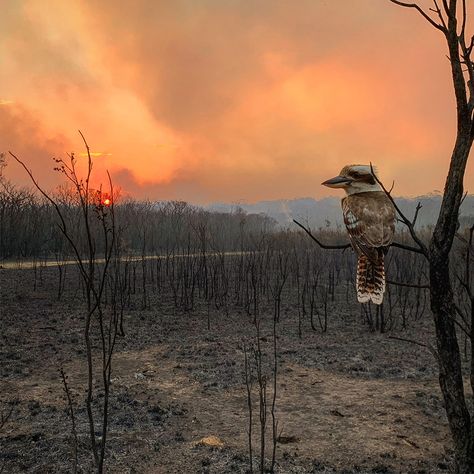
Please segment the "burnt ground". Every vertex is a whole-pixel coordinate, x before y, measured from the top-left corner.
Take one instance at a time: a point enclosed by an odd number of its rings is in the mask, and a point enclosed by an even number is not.
[[[436,374],[435,360],[426,348],[392,339],[388,335],[427,341],[432,339],[429,317],[411,324],[407,330],[382,334],[369,331],[355,305],[344,314],[330,314],[328,333],[313,332],[307,321],[303,321],[303,338],[298,337],[297,318],[292,307],[284,304],[278,331],[279,370],[276,409],[281,437],[277,449],[277,473],[426,473],[449,472],[451,465],[451,443]],[[209,330],[206,306],[190,312],[174,312],[170,294],[151,297],[150,308],[140,309],[140,297],[125,314],[126,337],[118,341],[113,364],[107,461],[107,473],[248,473],[248,417],[242,346],[255,340],[255,329],[245,311],[230,308],[228,313],[211,307]],[[84,312],[77,277],[71,265],[62,299],[57,301],[56,268],[43,268],[34,289],[34,270],[1,269],[0,408],[5,415],[14,401],[12,414],[0,431],[0,468],[4,472],[59,473],[72,472],[72,437],[65,396],[58,370],[62,366],[67,375],[75,409],[79,441],[79,472],[92,472],[85,402],[86,361],[82,338]],[[263,321],[261,331],[262,350],[270,357],[272,349],[271,325]],[[214,435],[220,442],[200,443],[201,439]],[[258,409],[255,395],[254,418]]]

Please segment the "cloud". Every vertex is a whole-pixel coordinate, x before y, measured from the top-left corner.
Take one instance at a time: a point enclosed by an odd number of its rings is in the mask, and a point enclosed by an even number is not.
[[[112,175],[112,179],[115,187],[120,190],[120,194],[124,196],[130,196],[149,197],[158,200],[181,200],[191,202],[205,202],[209,195],[208,189],[201,184],[198,180],[190,176],[186,176],[185,172],[181,173],[177,173],[175,177],[165,182],[151,182],[145,183],[138,181],[129,169],[123,169],[115,171]]]
[[[16,104],[8,107],[0,107],[0,152],[6,153],[10,151],[27,163],[35,176],[39,177],[40,184],[47,188],[56,186],[62,179],[53,171],[54,166],[53,157],[61,156],[68,147],[68,143],[64,136],[46,129],[39,118],[30,111]],[[8,165],[5,174],[7,178],[22,185],[31,185],[30,181],[23,169],[7,155],[7,161]]]
[[[203,202],[214,200],[252,200],[307,195],[318,196],[330,192],[318,184],[348,162],[377,162],[383,178],[398,180],[400,193],[418,194],[442,187],[455,131],[452,89],[441,36],[413,13],[395,6],[369,0],[351,2],[302,0],[298,2],[260,0],[256,2],[233,0],[172,1],[124,0],[119,4],[110,0],[48,0],[48,8],[39,0],[12,2],[0,22],[6,33],[0,52],[5,59],[0,74],[6,97],[30,112],[40,124],[41,134],[63,137],[64,152],[74,149],[80,157],[85,150],[76,129],[81,128],[97,158],[95,168],[99,180],[104,178],[106,168],[121,179],[138,196],[181,198]],[[38,147],[44,150],[46,140],[38,138]],[[466,180],[474,178],[471,167]]]

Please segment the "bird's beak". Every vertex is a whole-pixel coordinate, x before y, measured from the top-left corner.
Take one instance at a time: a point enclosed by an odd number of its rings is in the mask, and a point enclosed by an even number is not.
[[[351,183],[352,181],[351,179],[343,176],[337,176],[333,178],[332,178],[321,183],[323,185],[332,188],[341,188],[345,187]]]

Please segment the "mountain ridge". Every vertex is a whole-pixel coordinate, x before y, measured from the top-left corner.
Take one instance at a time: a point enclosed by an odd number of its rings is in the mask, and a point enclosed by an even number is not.
[[[340,201],[340,197],[326,197],[318,199],[311,197],[300,197],[302,198],[271,200],[264,200],[251,203],[227,203],[219,202],[206,205],[205,209],[217,212],[233,212],[240,209],[249,214],[264,214],[274,219],[280,227],[287,227],[293,224],[293,218],[302,221],[315,228],[324,227],[338,227],[343,225]],[[440,191],[436,190],[427,194],[415,197],[394,197],[395,201],[405,215],[409,218],[413,217],[417,203],[420,202],[422,206],[417,221],[419,227],[434,225],[439,212],[442,195]],[[461,207],[460,216],[460,222],[463,227],[470,225],[474,222],[474,194],[468,194],[465,198]]]

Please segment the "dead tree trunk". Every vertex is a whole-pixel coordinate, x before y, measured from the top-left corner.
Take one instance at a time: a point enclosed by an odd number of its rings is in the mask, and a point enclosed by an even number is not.
[[[439,380],[444,399],[446,411],[455,447],[458,473],[474,473],[474,427],[466,402],[462,375],[461,358],[454,321],[456,317],[455,304],[449,267],[450,259],[450,254],[458,220],[459,208],[461,203],[463,191],[463,176],[472,143],[471,125],[458,124],[458,136],[451,160],[450,170],[446,182],[440,213],[429,248],[430,290],[431,308],[433,315],[436,333],[439,369]],[[459,74],[463,75],[459,64]]]
[[[429,246],[425,254],[429,262],[430,276],[430,299],[436,333],[439,371],[439,382],[444,399],[447,416],[454,444],[457,472],[465,474],[474,472],[474,426],[466,401],[462,374],[461,357],[455,325],[456,316],[455,303],[449,266],[451,250],[458,223],[458,217],[463,194],[463,181],[467,162],[473,141],[474,81],[474,66],[471,59],[474,37],[467,46],[465,38],[467,18],[466,0],[443,0],[440,9],[437,0],[433,0],[432,17],[417,4],[391,0],[395,4],[405,7],[416,9],[430,24],[443,33],[448,47],[457,111],[457,135],[446,180],[440,212]]]

